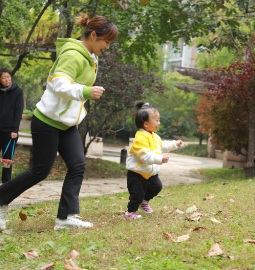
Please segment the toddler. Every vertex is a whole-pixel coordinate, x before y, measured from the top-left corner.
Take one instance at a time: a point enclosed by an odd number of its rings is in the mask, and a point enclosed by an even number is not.
[[[155,133],[160,124],[160,115],[157,109],[144,102],[140,101],[135,104],[137,111],[135,119],[136,126],[140,129],[136,134],[133,144],[132,144],[128,155],[126,168],[128,169],[127,178],[127,185],[129,193],[130,193],[128,207],[128,212],[125,213],[125,218],[130,219],[135,219],[143,217],[135,214],[139,207],[144,213],[150,214],[154,211],[149,205],[149,201],[159,194],[162,188],[162,184],[158,176],[162,163],[167,163],[169,158],[169,157],[162,155],[162,152],[169,152],[176,149],[182,145],[182,140],[174,141],[162,141],[160,137]]]

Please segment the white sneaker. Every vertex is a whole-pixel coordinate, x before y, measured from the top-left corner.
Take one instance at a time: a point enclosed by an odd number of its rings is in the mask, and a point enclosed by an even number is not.
[[[8,207],[7,205],[2,205],[4,206],[0,206],[0,230],[5,230],[6,228],[6,222],[5,217]]]
[[[68,215],[67,219],[63,220],[60,219],[56,219],[56,224],[54,228],[55,231],[61,229],[68,229],[72,227],[85,228],[89,228],[93,226],[93,223],[87,222],[85,222],[77,218],[83,218],[77,215]]]

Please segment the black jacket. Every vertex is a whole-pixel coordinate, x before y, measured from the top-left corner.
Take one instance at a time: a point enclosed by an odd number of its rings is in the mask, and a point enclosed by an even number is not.
[[[0,132],[13,132],[18,133],[20,122],[22,117],[23,107],[24,106],[23,102],[23,92],[21,88],[19,88],[17,84],[13,83],[12,84],[12,85],[10,89],[9,89],[5,92],[1,90],[0,91]],[[3,87],[0,83],[0,88],[4,88]]]

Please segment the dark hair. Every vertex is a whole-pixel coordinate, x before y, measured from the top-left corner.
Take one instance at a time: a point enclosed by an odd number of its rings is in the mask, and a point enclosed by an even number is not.
[[[93,17],[90,21],[87,14],[83,14],[79,19],[79,22],[81,26],[86,27],[84,34],[86,40],[92,32],[95,31],[98,38],[103,40],[112,41],[116,40],[116,39],[118,35],[118,31],[117,26],[105,17],[103,16],[97,16]]]
[[[135,123],[138,129],[139,128],[143,128],[144,123],[149,120],[149,110],[158,111],[157,109],[152,106],[146,104],[149,104],[147,103],[142,102],[144,101],[139,101],[135,103],[135,107],[137,110],[137,112],[135,118]]]
[[[4,68],[1,68],[0,71],[0,77],[1,77],[3,73],[9,73],[12,78],[11,73],[8,69]]]

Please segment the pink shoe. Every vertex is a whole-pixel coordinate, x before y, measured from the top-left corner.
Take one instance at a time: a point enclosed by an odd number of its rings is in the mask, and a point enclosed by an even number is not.
[[[153,209],[149,206],[148,201],[143,200],[143,201],[139,206],[139,207],[144,213],[149,214],[153,212]]]
[[[130,212],[132,213],[126,212],[125,213],[125,219],[138,219],[143,217],[140,215],[136,215],[136,212]]]

